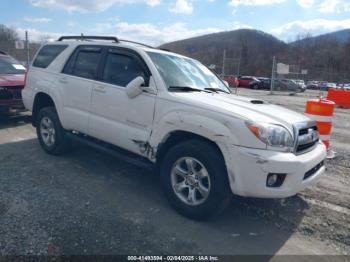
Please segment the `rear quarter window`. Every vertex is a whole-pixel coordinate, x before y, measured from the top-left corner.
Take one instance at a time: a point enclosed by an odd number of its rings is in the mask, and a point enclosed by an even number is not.
[[[51,63],[59,54],[63,52],[63,50],[67,48],[67,45],[47,45],[43,47],[42,47],[39,52],[34,61],[33,64],[34,67],[45,68],[47,68]]]

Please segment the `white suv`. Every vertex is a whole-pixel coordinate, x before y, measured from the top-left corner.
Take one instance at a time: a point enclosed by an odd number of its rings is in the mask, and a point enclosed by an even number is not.
[[[215,214],[226,206],[233,195],[269,198],[281,198],[294,195],[317,180],[325,171],[324,160],[326,156],[325,146],[321,143],[315,123],[304,115],[261,101],[231,94],[229,88],[214,74],[198,61],[174,53],[111,37],[61,37],[58,41],[44,45],[38,52],[29,70],[25,87],[22,93],[25,106],[32,111],[33,122],[42,148],[49,154],[58,155],[68,151],[72,140],[86,141],[90,144],[117,152],[126,158],[134,157],[143,159],[159,168],[165,193],[172,206],[181,213],[192,218],[202,219]]]

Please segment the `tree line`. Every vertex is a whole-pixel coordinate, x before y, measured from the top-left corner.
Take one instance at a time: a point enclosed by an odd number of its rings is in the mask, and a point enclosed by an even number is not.
[[[249,75],[270,77],[272,72],[273,56],[277,57],[275,61],[291,65],[291,69],[295,74],[285,77],[296,78],[301,78],[305,80],[315,80],[341,83],[350,82],[350,39],[347,41],[343,41],[331,36],[319,37],[313,38],[310,34],[302,35],[298,35],[294,42],[288,44],[280,40],[269,34],[256,30],[243,29],[235,31],[223,32],[193,38],[174,42],[162,45],[161,47],[199,60],[208,66],[215,65],[215,71],[220,74],[223,72],[222,68],[225,64],[224,74],[237,75]],[[300,74],[302,69],[308,70],[308,74],[304,75]],[[225,49],[225,59],[223,59],[223,53]]]

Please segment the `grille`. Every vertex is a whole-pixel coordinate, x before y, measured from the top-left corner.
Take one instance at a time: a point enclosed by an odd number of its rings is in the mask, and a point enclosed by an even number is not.
[[[23,88],[23,86],[14,86],[8,87],[4,86],[6,87],[0,87],[0,99],[7,100],[21,100],[22,98],[21,91]]]
[[[310,126],[312,127],[300,129],[299,132],[299,136],[303,135],[308,134],[309,130],[309,128],[310,128],[316,131],[318,130],[317,127],[318,126]]]
[[[305,180],[312,176],[313,175],[323,166],[324,166],[324,161],[321,162],[311,169],[305,173],[304,177],[303,179]]]
[[[312,149],[317,143],[319,139],[319,135],[317,127],[315,123],[313,122],[306,122],[308,123],[303,123],[298,126],[300,127],[297,127],[297,131],[296,133],[298,137],[297,140],[295,149],[296,153],[300,154],[308,151]]]

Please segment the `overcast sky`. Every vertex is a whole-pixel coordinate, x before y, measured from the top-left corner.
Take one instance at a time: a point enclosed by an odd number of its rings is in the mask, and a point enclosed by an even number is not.
[[[272,34],[285,41],[292,41],[299,33],[309,33],[316,35],[341,29],[350,28],[350,0],[1,0],[1,12],[0,23],[13,27],[17,30],[22,39],[24,35],[24,30],[28,29],[31,40],[40,40],[44,36],[55,38],[63,34],[75,34],[114,35],[151,44],[158,44],[166,42],[214,32],[244,28],[258,29]]]

